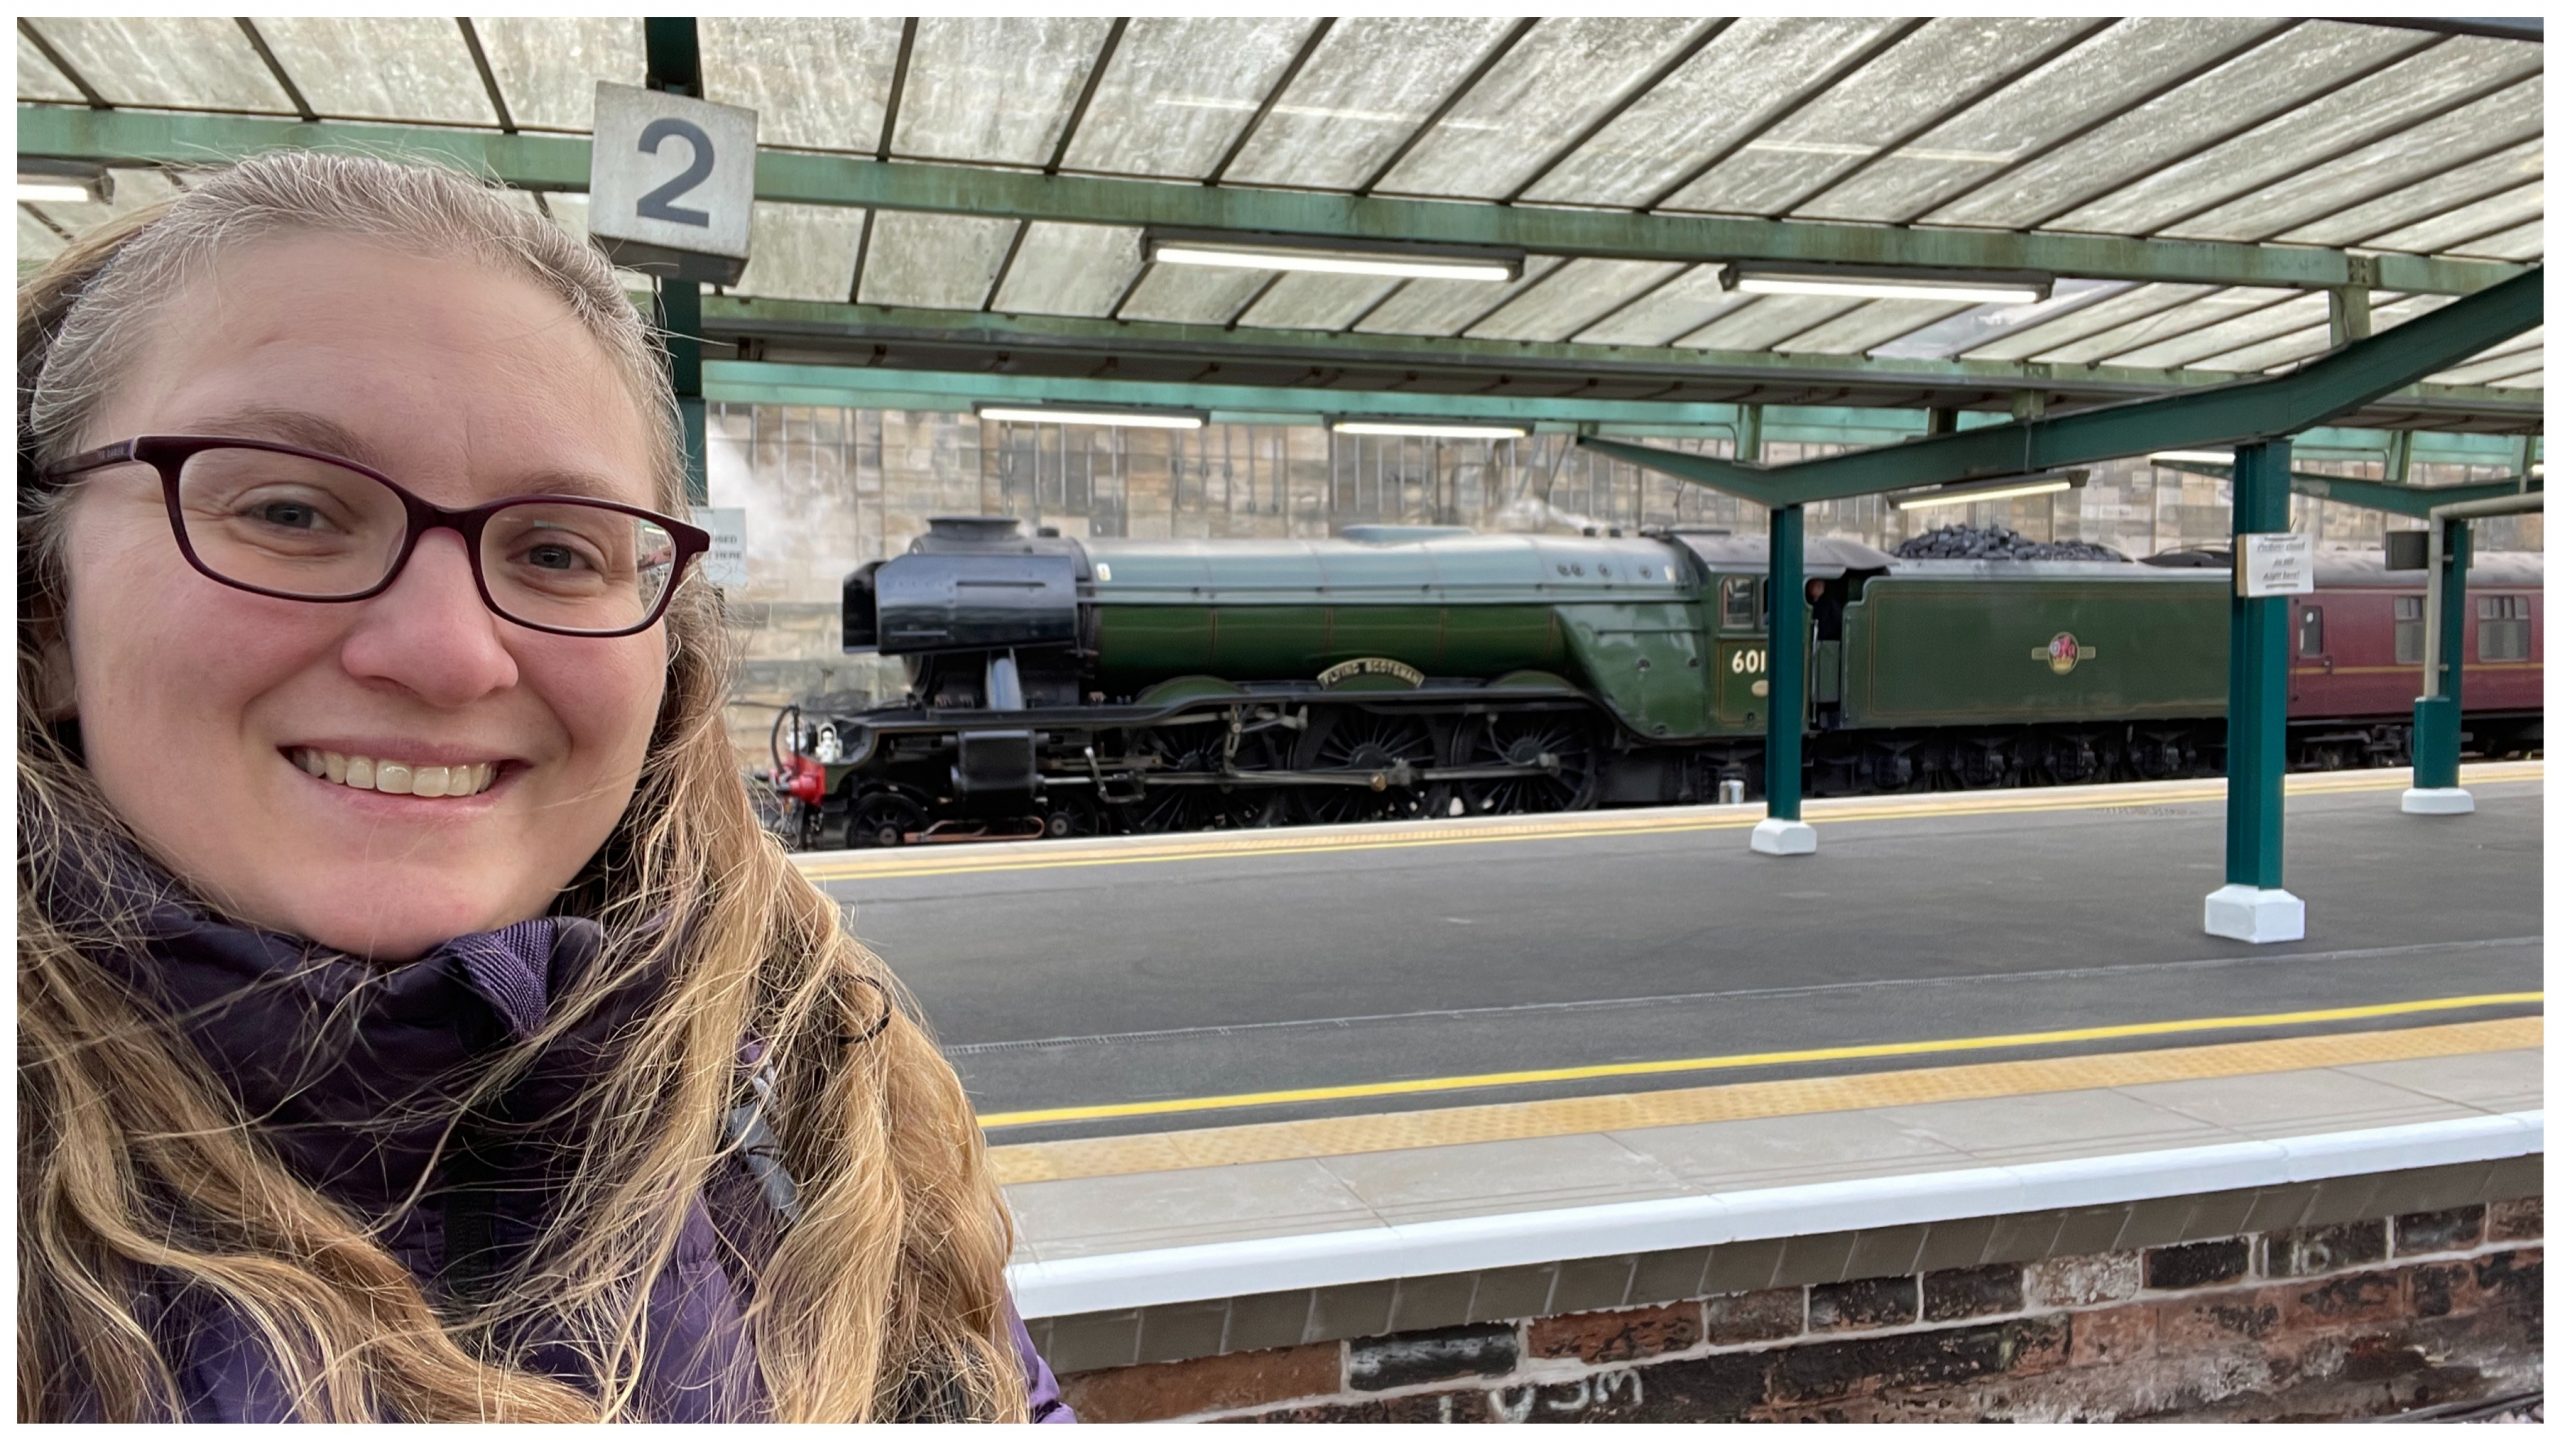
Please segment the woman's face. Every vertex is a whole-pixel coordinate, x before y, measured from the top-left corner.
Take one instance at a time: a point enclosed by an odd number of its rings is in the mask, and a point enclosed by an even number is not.
[[[152,468],[126,464],[83,477],[69,516],[67,643],[86,758],[107,798],[164,864],[238,919],[381,960],[411,959],[445,939],[538,916],[596,852],[630,802],[667,679],[666,627],[609,640],[543,634],[498,618],[479,599],[462,539],[450,529],[427,532],[390,588],[360,603],[313,603],[257,596],[205,578],[180,555]],[[165,306],[154,334],[80,440],[83,449],[146,434],[222,435],[286,442],[364,462],[432,503],[461,508],[516,494],[569,491],[653,506],[648,422],[603,349],[562,304],[530,280],[463,261],[415,258],[340,237],[303,235],[254,242]],[[307,750],[413,766],[494,765],[492,783],[477,794],[429,798],[358,788],[302,767]]]

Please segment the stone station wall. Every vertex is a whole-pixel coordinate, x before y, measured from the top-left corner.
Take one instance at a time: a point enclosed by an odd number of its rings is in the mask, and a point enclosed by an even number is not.
[[[2539,1390],[2542,1383],[2542,1205],[2536,1155],[2531,1165],[2459,1166],[2076,1211],[2056,1211],[1357,1287],[1215,1303],[1217,1340],[1206,1340],[1207,1305],[1036,1321],[1033,1330],[1086,1420],[1527,1421],[2346,1419]],[[2426,1210],[2364,1215],[2364,1209],[2529,1188],[2531,1192]],[[1095,1365],[1124,1340],[1142,1355],[1209,1350],[1171,1363]]]

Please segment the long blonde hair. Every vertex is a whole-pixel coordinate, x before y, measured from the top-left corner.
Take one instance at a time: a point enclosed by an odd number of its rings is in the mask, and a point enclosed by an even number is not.
[[[446,169],[346,155],[277,151],[196,178],[181,195],[78,240],[19,289],[20,1418],[142,1420],[175,1414],[178,1384],[138,1307],[143,1288],[171,1284],[220,1301],[252,1327],[307,1419],[435,1421],[645,1419],[636,1397],[645,1297],[714,1168],[732,1163],[722,1119],[737,1101],[741,1039],[760,1039],[773,1077],[765,1111],[797,1187],[797,1213],[757,1273],[748,1329],[775,1419],[1026,1418],[1023,1370],[1010,1338],[1002,1271],[1013,1237],[962,1087],[892,978],[841,929],[835,904],[802,877],[752,818],[720,718],[736,658],[712,590],[690,583],[668,615],[669,687],[637,791],[617,830],[559,907],[604,925],[606,952],[519,1053],[530,1054],[644,975],[663,987],[578,1113],[585,1142],[531,1265],[480,1311],[441,1314],[379,1239],[380,1220],[353,1214],[290,1172],[182,1035],[95,958],[135,944],[143,896],[100,907],[44,904],[64,868],[111,894],[102,852],[132,839],[85,769],[66,725],[60,635],[65,489],[40,470],[90,440],[82,431],[185,283],[227,250],[279,232],[329,233],[527,275],[563,302],[624,371],[652,425],[660,508],[683,504],[681,442],[656,342],[599,254],[480,182]],[[526,1319],[571,1337],[592,1377],[572,1385],[518,1363],[500,1337]],[[513,1072],[501,1068],[454,1108],[480,1103]],[[900,1016],[865,1040],[886,998]]]

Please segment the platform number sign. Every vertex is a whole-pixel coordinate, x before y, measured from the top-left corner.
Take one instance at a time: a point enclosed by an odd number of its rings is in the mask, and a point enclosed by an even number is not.
[[[749,257],[758,117],[755,110],[605,82],[597,87],[591,164],[589,229],[618,265],[652,275],[715,284],[735,284]]]

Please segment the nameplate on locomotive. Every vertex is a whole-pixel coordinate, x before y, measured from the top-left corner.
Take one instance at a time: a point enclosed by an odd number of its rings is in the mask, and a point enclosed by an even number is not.
[[[1321,671],[1315,678],[1320,688],[1333,689],[1348,681],[1372,677],[1393,679],[1413,688],[1419,688],[1424,682],[1424,674],[1415,667],[1395,660],[1381,657],[1364,657],[1343,662]]]

